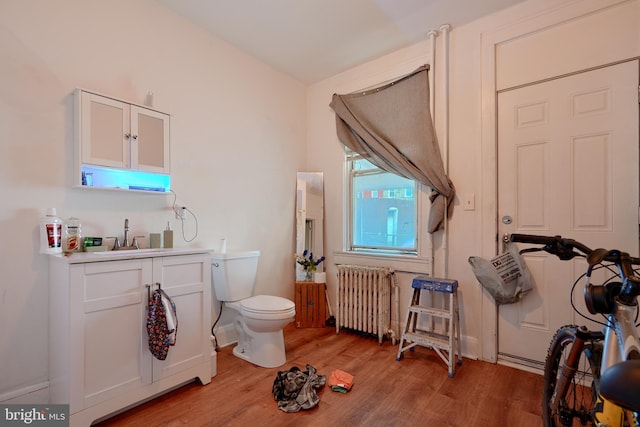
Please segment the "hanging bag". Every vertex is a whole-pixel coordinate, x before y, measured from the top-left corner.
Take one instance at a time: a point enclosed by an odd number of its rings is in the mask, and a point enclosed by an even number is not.
[[[533,278],[518,250],[515,244],[509,244],[504,252],[491,260],[486,260],[480,257],[469,257],[468,261],[472,268],[474,274],[480,283],[492,296],[495,300],[497,304],[508,304],[517,302],[528,292],[533,288]]]
[[[147,328],[149,349],[153,356],[160,360],[165,360],[170,346],[175,344],[177,329],[177,314],[175,304],[171,298],[162,290],[159,288],[149,296],[148,307],[147,320],[146,324]]]

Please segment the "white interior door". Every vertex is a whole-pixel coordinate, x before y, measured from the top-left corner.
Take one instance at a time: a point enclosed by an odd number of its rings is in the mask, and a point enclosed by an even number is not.
[[[618,248],[638,256],[639,156],[638,61],[636,60],[499,93],[498,99],[498,215],[500,236],[506,233],[560,235],[576,239],[592,247]],[[499,306],[498,327],[498,359],[539,367],[543,363],[549,343],[556,329],[564,324],[586,324],[585,320],[574,313],[570,303],[571,284],[584,270],[584,260],[562,261],[543,252],[524,256],[535,280],[535,288],[517,304]],[[574,300],[579,308],[584,306],[581,287],[574,292]]]

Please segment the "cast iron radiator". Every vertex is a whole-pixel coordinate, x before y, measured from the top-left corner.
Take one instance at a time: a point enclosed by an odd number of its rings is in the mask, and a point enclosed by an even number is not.
[[[347,265],[337,264],[338,273],[336,327],[336,334],[343,328],[353,331],[377,336],[380,345],[385,335],[390,335],[395,343],[396,336],[391,327],[391,289],[394,285],[394,273],[390,268],[355,265]]]

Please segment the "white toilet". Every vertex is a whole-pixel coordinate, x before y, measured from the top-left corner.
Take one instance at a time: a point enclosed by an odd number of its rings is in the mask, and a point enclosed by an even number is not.
[[[238,313],[234,323],[235,329],[238,336],[238,344],[233,350],[233,355],[259,366],[270,368],[282,366],[286,361],[284,342],[282,328],[295,319],[295,304],[290,300],[276,296],[262,295],[252,296],[260,251],[247,251],[243,252],[212,253],[212,278],[215,295],[217,299]]]

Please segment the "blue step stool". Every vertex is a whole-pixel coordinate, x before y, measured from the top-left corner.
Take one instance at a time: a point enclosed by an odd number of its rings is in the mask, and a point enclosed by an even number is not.
[[[431,347],[447,365],[449,378],[454,376],[456,357],[458,366],[462,364],[459,315],[457,292],[458,284],[457,280],[439,278],[433,278],[426,276],[416,276],[412,282],[413,294],[410,301],[405,325],[400,342],[396,360],[401,361],[404,350],[413,350],[415,346]],[[441,294],[444,308],[435,307],[436,294]],[[429,295],[428,301],[421,303],[421,296],[423,292]],[[442,319],[439,330],[434,327],[434,323],[438,319]],[[420,325],[418,329],[418,317],[422,316]]]

